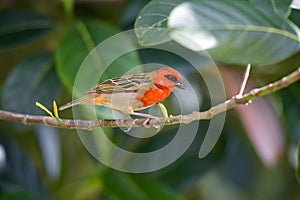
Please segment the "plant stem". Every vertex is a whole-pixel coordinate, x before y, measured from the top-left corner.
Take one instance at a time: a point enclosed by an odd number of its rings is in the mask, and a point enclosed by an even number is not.
[[[182,115],[170,116],[168,121],[164,118],[155,118],[148,121],[149,126],[168,125],[178,124],[183,123],[187,124],[197,120],[208,120],[222,112],[232,109],[239,105],[244,105],[252,101],[253,99],[270,94],[287,87],[300,79],[300,67],[297,70],[277,81],[269,84],[260,88],[256,88],[245,94],[241,95],[237,95],[220,104],[216,105],[205,111],[200,112],[196,111],[186,115]],[[47,116],[29,115],[0,110],[0,119],[10,121],[21,123],[26,125],[33,124],[41,124],[60,128],[93,130],[99,127],[138,127],[142,126],[146,118],[132,119],[131,118],[112,120],[107,119],[93,120],[90,121],[86,120],[79,120],[61,119],[64,124],[60,124],[57,120],[51,117]]]

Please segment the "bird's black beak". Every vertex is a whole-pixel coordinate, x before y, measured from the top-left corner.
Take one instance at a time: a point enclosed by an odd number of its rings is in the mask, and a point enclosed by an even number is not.
[[[181,89],[185,89],[186,88],[185,85],[182,80],[179,80],[175,82],[175,86]]]

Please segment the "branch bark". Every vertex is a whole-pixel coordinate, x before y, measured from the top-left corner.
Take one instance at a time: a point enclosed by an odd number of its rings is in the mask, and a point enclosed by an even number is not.
[[[239,105],[244,105],[251,102],[253,99],[273,93],[286,87],[292,84],[300,79],[300,67],[297,70],[277,81],[269,84],[260,88],[256,88],[245,94],[241,95],[237,95],[220,104],[216,105],[205,111],[200,112],[196,111],[186,115],[182,115],[170,116],[168,121],[164,118],[158,118],[152,119],[148,122],[149,126],[170,125],[183,123],[187,124],[197,120],[208,120],[222,112],[229,110]],[[29,115],[0,110],[0,119],[3,120],[16,122],[21,123],[26,125],[33,124],[40,124],[59,128],[76,129],[93,130],[99,127],[138,127],[143,126],[144,121],[146,120],[145,118],[133,119],[121,119],[113,120],[107,119],[93,120],[89,121],[85,120],[79,120],[61,119],[64,124],[63,126],[55,119],[51,117],[47,116]]]

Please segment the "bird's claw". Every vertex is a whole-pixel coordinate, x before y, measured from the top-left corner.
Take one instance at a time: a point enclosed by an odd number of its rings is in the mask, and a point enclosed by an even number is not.
[[[146,128],[150,128],[152,126],[147,124],[149,123],[148,122],[151,120],[149,119],[155,119],[153,118],[145,118],[147,119],[143,122],[143,126]],[[157,129],[160,129],[160,125],[152,125],[153,127]]]
[[[122,130],[127,133],[128,132],[133,128],[133,126],[138,119],[133,119],[133,120],[129,127],[128,126],[126,130]]]
[[[143,122],[143,126],[146,128],[150,128],[152,126],[148,125],[148,123],[150,119],[151,118],[145,118],[147,119]]]
[[[128,126],[126,130],[122,130],[126,133],[128,133],[132,128],[132,126],[129,126],[129,128]]]

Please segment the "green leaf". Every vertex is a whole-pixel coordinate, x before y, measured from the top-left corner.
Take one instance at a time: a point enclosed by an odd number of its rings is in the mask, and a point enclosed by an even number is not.
[[[60,78],[69,91],[72,92],[73,87],[76,75],[83,61],[88,55],[99,43],[120,32],[121,31],[113,26],[94,20],[86,20],[82,21],[78,21],[70,27],[66,34],[60,43],[56,55],[57,70]],[[96,55],[97,67],[103,69],[105,64],[109,59],[114,57],[119,58],[111,64],[107,70],[105,79],[116,76],[121,76],[133,67],[140,65],[140,61],[137,52],[133,52],[123,55],[120,52],[126,48],[134,47],[129,37],[123,35],[114,40],[109,41],[109,48],[101,49],[101,55]],[[87,91],[90,88],[86,88]]]
[[[104,190],[110,194],[115,198],[112,199],[120,199],[127,200],[136,199],[143,200],[147,199],[147,197],[143,192],[135,183],[132,179],[129,174],[118,172],[111,170],[106,170],[101,176],[102,181],[103,179],[103,184]]]
[[[299,50],[299,40],[297,34],[299,30],[292,22],[281,16],[274,11],[267,9],[258,8],[247,1],[219,0],[210,1],[204,0],[202,1],[182,3],[171,12],[168,23],[168,27],[172,29],[171,36],[174,40],[182,45],[195,51],[200,51],[207,50],[213,58],[223,62],[239,64],[245,65],[249,63],[256,65],[268,64],[280,61],[290,56]]]
[[[54,22],[51,20],[41,15],[34,12],[30,11],[10,10],[12,11],[4,11],[0,12],[0,49],[5,49],[12,48],[29,43],[39,38],[53,28]]]
[[[218,145],[215,146],[210,154],[204,158],[198,158],[199,149],[202,145],[205,134],[204,134],[208,126],[208,121],[200,121],[199,126],[198,133],[189,149],[177,160],[171,165],[164,168],[156,172],[154,172],[153,176],[158,178],[160,181],[173,188],[177,191],[180,190],[182,191],[187,189],[198,182],[200,178],[208,172],[208,171],[213,170],[219,165],[222,157],[225,151],[223,145],[224,143],[221,138],[218,142]],[[168,132],[164,132],[157,140],[153,140],[152,143],[147,144],[152,148],[156,147],[161,147],[167,141],[174,136],[176,130],[169,130]]]
[[[55,118],[59,118],[57,106],[56,101],[53,101],[53,110]]]
[[[300,2],[296,0],[293,0],[291,5],[289,6],[293,9],[298,10],[300,9]]]
[[[119,18],[119,28],[120,26],[123,30],[127,30],[132,29],[133,26],[137,15],[142,9],[149,1],[147,0],[131,0],[133,1],[128,1],[125,6],[120,17]]]
[[[36,106],[37,106],[43,110],[47,113],[53,118],[55,118],[52,112],[40,103],[38,102],[36,102]]]
[[[64,10],[66,18],[69,20],[72,19],[74,14],[73,15],[74,11],[74,0],[61,0]]]
[[[279,0],[251,0],[251,1],[257,8],[268,9],[272,12],[273,11],[282,16],[287,17],[288,17],[291,11],[290,4],[291,6],[292,0],[283,0],[285,1]]]
[[[292,9],[292,11],[289,17],[289,19],[299,27],[300,27],[300,8],[298,9]],[[300,2],[299,3],[300,5]]]
[[[21,196],[21,192],[25,197],[21,199],[48,199],[47,192],[44,185],[39,176],[39,174],[35,166],[30,157],[24,153],[24,151],[17,142],[10,138],[3,136],[7,133],[0,130],[0,145],[3,149],[5,153],[1,163],[0,178],[0,191],[1,189],[0,199],[19,199],[21,198],[16,198]],[[13,190],[15,195],[12,194]],[[6,196],[8,198],[3,198]]]
[[[299,184],[300,182],[300,142],[298,143],[297,154],[297,166],[296,173]]]
[[[249,63],[256,65],[259,64],[270,64],[284,59],[290,56],[299,50],[299,40],[297,34],[299,30],[287,17],[290,13],[290,1],[252,0],[252,2],[228,0],[223,1],[219,0],[188,1],[180,0],[175,1],[165,0],[155,0],[146,5],[139,14],[135,22],[136,34],[141,45],[148,46],[164,43],[173,39],[177,42],[190,49],[198,51],[210,49],[209,52],[214,59],[225,62],[245,65]]]
[[[143,190],[147,195],[149,199],[164,200],[175,200],[184,199],[179,195],[175,192],[175,191],[168,187],[164,184],[158,181],[144,175],[138,175],[134,177],[134,179],[136,182]]]
[[[154,0],[147,4],[139,13],[135,23],[135,31],[140,44],[146,46],[154,45],[159,44],[170,41],[171,39],[169,36],[168,31],[163,28],[167,28],[167,23],[170,12],[179,4],[186,0]]]
[[[170,121],[167,109],[166,108],[164,105],[165,104],[159,103],[158,104],[158,105],[163,115],[167,122],[171,122]]]
[[[149,200],[155,199],[160,200],[173,200],[182,199],[177,193],[158,181],[151,179],[146,176],[136,175],[132,175],[120,172],[115,171],[110,169],[105,171],[101,176],[103,182],[104,190],[113,196],[112,200],[113,199],[132,200],[130,199]]]
[[[52,101],[57,98],[60,88],[60,83],[56,74],[55,69],[53,65],[53,57],[51,53],[44,53],[28,59],[16,66],[9,76],[5,83],[2,96],[2,103],[3,109],[23,113],[30,114],[44,114],[44,112],[35,105],[35,102],[40,102],[48,108],[52,107]]]
[[[59,118],[58,113],[57,106],[55,101],[53,101],[53,108],[54,116],[53,114],[50,110],[40,103],[38,102],[36,102],[36,106],[40,108],[50,115],[51,117],[55,119],[63,126],[64,126],[64,125],[63,121]]]
[[[16,191],[18,192],[5,193],[0,196],[0,200],[17,200],[21,199],[24,200],[43,200],[43,198],[36,195],[28,191]]]
[[[300,126],[299,122],[300,114],[299,109],[298,109],[300,105],[300,92],[299,94],[300,87],[300,83],[298,82],[290,86],[285,90],[282,90],[278,92],[278,96],[280,99],[280,105],[277,105],[277,107],[282,106],[284,123],[283,126],[287,129],[285,129],[288,135],[289,140],[292,141],[299,141],[300,139],[300,134],[299,136],[300,130]]]
[[[58,179],[61,173],[61,165],[62,159],[61,152],[61,143],[59,135],[59,129],[53,127],[38,125],[34,127],[36,136],[39,142],[39,146],[44,163],[45,168],[48,177],[54,179]]]

